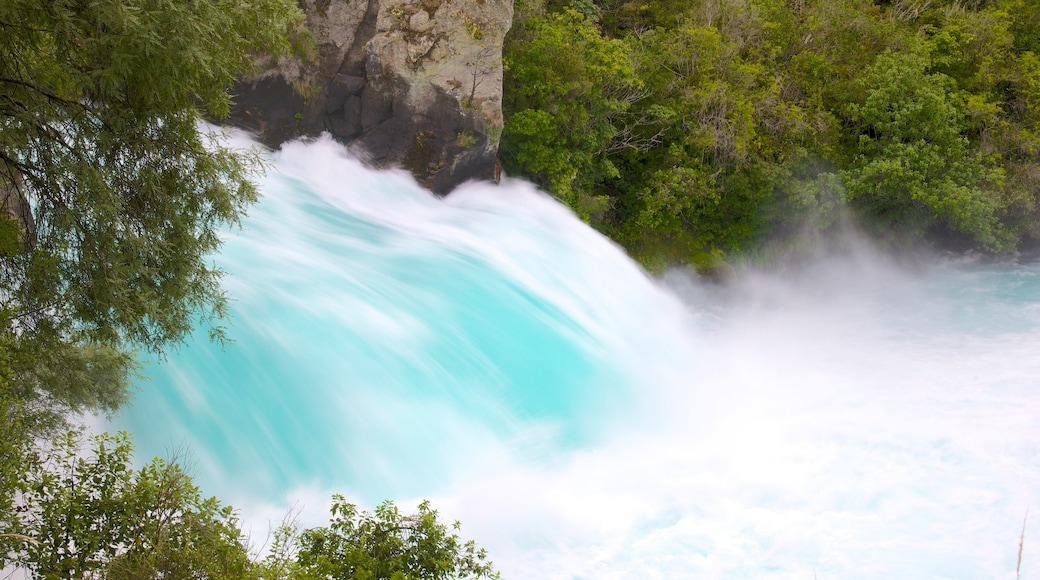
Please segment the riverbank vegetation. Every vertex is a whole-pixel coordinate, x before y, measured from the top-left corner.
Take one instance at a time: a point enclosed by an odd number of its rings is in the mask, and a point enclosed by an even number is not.
[[[413,580],[438,578],[489,579],[499,578],[485,551],[459,538],[457,523],[453,528],[440,521],[438,512],[423,502],[414,514],[405,514],[388,501],[369,513],[337,496],[333,498],[329,525],[303,529],[291,519],[273,531],[268,552],[262,557],[243,534],[237,512],[202,493],[178,462],[155,459],[138,469],[132,468],[132,447],[126,434],[94,436],[89,442],[72,431],[33,451],[14,486],[18,493],[0,514],[0,570],[18,569],[32,578],[120,579],[201,578],[216,580],[299,580],[323,578],[363,578]]]
[[[1034,0],[834,0],[517,0],[515,20],[505,51],[505,130],[500,153],[507,173],[529,177],[571,206],[581,217],[616,240],[646,264],[691,263],[708,266],[721,258],[756,255],[833,227],[849,213],[878,239],[888,243],[927,242],[946,248],[1001,253],[1040,238],[1040,5]]]

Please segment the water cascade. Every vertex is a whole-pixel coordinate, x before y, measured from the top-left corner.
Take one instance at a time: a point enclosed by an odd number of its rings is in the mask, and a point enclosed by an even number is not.
[[[284,146],[262,182],[263,199],[215,257],[233,306],[227,329],[234,342],[223,347],[207,342],[205,329],[163,361],[151,361],[133,407],[109,426],[132,431],[141,457],[187,450],[202,488],[237,506],[258,536],[295,503],[306,521],[322,523],[329,494],[339,492],[369,508],[388,497],[407,507],[426,497],[490,552],[505,578],[1013,578],[1024,515],[1040,509],[1040,265],[944,261],[906,269],[865,248],[787,274],[743,272],[731,285],[705,284],[680,271],[652,279],[608,240],[588,228],[558,203],[521,181],[468,185],[442,201],[423,192],[404,174],[369,171],[330,141]],[[1027,522],[1021,577],[1040,575],[1040,527]]]

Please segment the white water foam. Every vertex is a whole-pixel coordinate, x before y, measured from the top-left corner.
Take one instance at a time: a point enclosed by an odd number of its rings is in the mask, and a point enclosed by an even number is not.
[[[265,200],[229,239],[219,262],[230,272],[225,284],[235,301],[228,351],[196,343],[150,370],[156,377],[121,424],[134,430],[144,454],[159,453],[171,441],[185,441],[196,453],[203,488],[233,502],[259,532],[294,502],[303,503],[307,523],[321,523],[329,493],[340,492],[369,507],[386,496],[410,506],[425,496],[490,552],[506,578],[992,578],[1014,576],[1023,516],[1040,498],[1040,268],[1028,265],[934,264],[909,271],[866,249],[784,275],[744,272],[728,286],[706,285],[678,271],[655,281],[563,207],[523,182],[466,185],[442,202],[424,193],[402,174],[369,171],[326,140],[285,146],[263,186]],[[1040,541],[1026,529],[1022,576],[1040,574]]]

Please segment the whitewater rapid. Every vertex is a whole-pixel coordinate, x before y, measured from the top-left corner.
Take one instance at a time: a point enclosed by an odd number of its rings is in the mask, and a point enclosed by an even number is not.
[[[489,552],[506,578],[1013,578],[1025,512],[1040,513],[1040,266],[1032,263],[985,264],[964,260],[898,265],[866,247],[788,273],[744,271],[728,285],[704,284],[686,272],[650,277],[612,243],[584,225],[565,208],[523,181],[466,185],[442,201],[429,195],[402,173],[368,171],[335,143],[286,144],[261,183],[263,198],[240,228],[228,232],[218,262],[233,304],[227,330],[234,342],[222,348],[199,337],[149,367],[133,408],[110,425],[132,431],[142,458],[187,448],[203,489],[238,507],[256,536],[296,504],[306,523],[322,523],[330,493],[339,492],[370,508],[387,497],[407,506],[427,498]],[[1021,577],[1040,574],[1040,528],[1027,523]]]

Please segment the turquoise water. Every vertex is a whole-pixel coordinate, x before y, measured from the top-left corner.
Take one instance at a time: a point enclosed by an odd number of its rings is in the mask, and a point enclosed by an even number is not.
[[[295,503],[306,521],[321,522],[329,494],[337,491],[369,507],[388,497],[408,506],[428,497],[492,554],[507,578],[1012,578],[1024,513],[1040,513],[1040,269],[1031,263],[982,264],[966,260],[899,266],[866,248],[786,274],[745,271],[728,287],[705,285],[679,271],[654,279],[556,203],[522,182],[467,186],[442,201],[426,195],[402,174],[369,172],[330,142],[284,147],[263,183],[264,197],[239,230],[228,232],[219,263],[233,304],[228,331],[235,342],[221,349],[200,336],[151,366],[133,408],[112,424],[133,431],[142,456],[188,449],[202,488],[236,505],[258,536]],[[1027,528],[1022,577],[1040,573],[1040,533]]]

